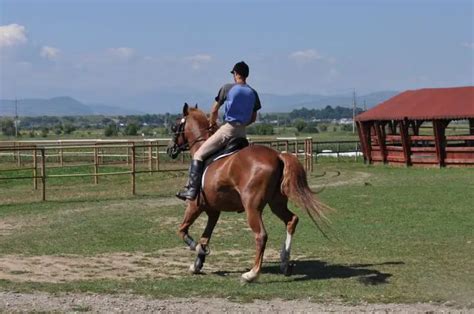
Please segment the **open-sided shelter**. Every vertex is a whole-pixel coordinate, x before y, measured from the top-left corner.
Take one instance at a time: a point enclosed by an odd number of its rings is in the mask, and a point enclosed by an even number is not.
[[[434,88],[406,91],[355,117],[365,161],[369,163],[382,163],[412,165],[436,165],[440,166],[459,165],[469,165],[474,166],[474,86],[443,88]],[[457,120],[468,120],[469,128],[464,130],[463,134],[449,135],[446,131],[449,124]],[[419,131],[426,126],[429,133]]]

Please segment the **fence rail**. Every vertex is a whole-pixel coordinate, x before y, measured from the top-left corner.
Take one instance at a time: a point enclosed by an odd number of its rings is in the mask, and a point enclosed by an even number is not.
[[[183,154],[181,160],[182,167],[167,167],[161,165],[171,163],[166,154],[167,143],[162,142],[166,140],[153,140],[136,142],[128,141],[117,141],[113,143],[109,141],[83,142],[68,141],[67,143],[37,142],[0,142],[0,181],[11,180],[31,179],[33,183],[33,189],[38,190],[38,181],[41,182],[42,200],[46,201],[47,178],[92,177],[94,184],[99,184],[99,178],[104,176],[125,175],[130,175],[130,186],[131,194],[136,195],[136,175],[147,173],[151,175],[157,172],[182,171],[187,170],[187,165],[185,161],[189,158],[189,154]],[[310,138],[286,138],[273,140],[258,140],[250,141],[252,145],[265,145],[280,151],[288,152],[297,156],[304,164],[306,171],[313,171],[313,163],[318,161],[320,157],[329,156],[338,158],[348,154],[356,159],[360,156],[360,146],[358,141],[333,141],[317,142]],[[59,168],[83,167],[84,166],[92,166],[92,173],[47,174],[48,170]],[[1,174],[15,171],[31,171],[31,175],[3,176]],[[123,171],[100,172],[107,166],[118,166],[125,167]],[[17,166],[13,168],[4,168],[1,164],[13,164]],[[143,168],[136,168],[140,164]]]

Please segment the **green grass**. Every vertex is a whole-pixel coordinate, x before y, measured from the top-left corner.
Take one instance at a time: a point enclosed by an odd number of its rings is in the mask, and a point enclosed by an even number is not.
[[[86,292],[105,293],[132,293],[160,297],[206,296],[227,297],[236,300],[268,299],[277,297],[286,299],[309,298],[315,301],[355,303],[366,302],[453,302],[459,305],[473,306],[474,292],[473,238],[474,214],[472,207],[474,196],[474,169],[463,168],[445,169],[398,168],[380,166],[367,166],[349,161],[336,163],[325,160],[315,165],[310,181],[316,190],[325,186],[319,197],[337,211],[329,215],[332,225],[327,231],[330,240],[325,239],[315,228],[302,210],[291,207],[301,218],[294,240],[292,253],[296,263],[293,277],[279,275],[278,259],[269,253],[279,250],[285,235],[283,224],[266,208],[264,214],[264,222],[269,235],[267,254],[259,282],[241,286],[239,278],[252,264],[254,249],[253,236],[247,228],[244,214],[223,213],[211,243],[212,253],[208,258],[204,269],[207,274],[198,276],[187,275],[185,265],[177,278],[98,279],[80,280],[61,283],[0,281],[0,289],[11,291]],[[31,256],[62,256],[71,254],[88,257],[119,252],[143,253],[155,256],[168,249],[192,263],[194,255],[188,254],[175,232],[183,214],[184,205],[163,205],[163,197],[172,197],[173,193],[186,180],[182,175],[161,174],[139,174],[136,197],[130,197],[128,176],[112,177],[96,186],[86,181],[77,181],[71,186],[65,181],[53,186],[52,200],[45,202],[17,199],[0,203],[0,222],[17,222],[20,227],[0,237],[0,257],[12,255]],[[0,194],[31,191],[31,184],[9,183],[0,187]],[[197,239],[203,229],[204,216],[190,230]],[[237,250],[237,254],[226,254],[227,250]]]

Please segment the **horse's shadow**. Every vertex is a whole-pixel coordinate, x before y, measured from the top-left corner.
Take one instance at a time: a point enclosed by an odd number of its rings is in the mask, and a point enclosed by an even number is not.
[[[388,262],[372,264],[353,264],[349,265],[335,264],[330,264],[326,262],[317,260],[299,260],[295,261],[292,261],[292,273],[290,277],[292,281],[298,282],[299,281],[318,280],[337,279],[357,277],[358,281],[365,285],[372,285],[387,284],[390,277],[392,277],[392,274],[386,272],[382,272],[372,268],[376,266],[389,265],[404,265],[404,262],[399,261],[395,262]],[[270,262],[264,264],[262,267],[262,274],[266,273],[273,274],[281,274],[279,262]],[[220,276],[225,276],[235,271],[218,271],[213,273]]]

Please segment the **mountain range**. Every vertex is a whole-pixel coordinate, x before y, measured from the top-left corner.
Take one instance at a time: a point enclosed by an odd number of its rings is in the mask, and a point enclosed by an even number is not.
[[[120,115],[136,115],[162,113],[180,113],[185,100],[193,105],[197,102],[205,111],[210,109],[213,99],[210,94],[200,93],[189,94],[176,92],[159,92],[152,94],[143,95],[124,101],[125,105],[116,105],[96,103],[84,103],[68,96],[58,97],[47,99],[20,99],[16,100],[0,99],[0,116],[14,116],[16,103],[19,116],[62,116],[95,115],[115,116]],[[352,107],[353,95],[347,94],[330,96],[305,94],[281,95],[261,93],[262,113],[290,112],[295,109],[305,107],[309,109],[319,109],[328,106]],[[370,108],[396,95],[397,91],[382,91],[356,97],[357,106]]]

